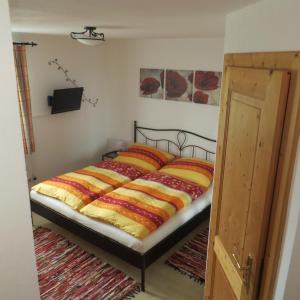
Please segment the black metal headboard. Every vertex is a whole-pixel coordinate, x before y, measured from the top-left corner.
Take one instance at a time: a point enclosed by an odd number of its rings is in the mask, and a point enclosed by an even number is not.
[[[134,143],[139,142],[141,138],[144,144],[148,144],[161,149],[175,154],[181,156],[199,157],[204,158],[207,160],[214,161],[215,155],[216,140],[209,138],[203,136],[189,131],[178,129],[161,129],[138,126],[137,121],[134,121]],[[161,137],[151,137],[148,135],[152,132],[167,133],[174,133],[173,139]],[[192,143],[188,142],[192,139]]]

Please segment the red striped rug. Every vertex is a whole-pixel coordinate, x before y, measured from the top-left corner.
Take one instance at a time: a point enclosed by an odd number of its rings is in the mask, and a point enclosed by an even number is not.
[[[165,263],[169,265],[179,272],[192,278],[198,282],[204,282],[205,278],[206,263],[207,255],[208,235],[209,229],[205,228],[198,233],[193,239],[185,243],[182,248],[175,252]]]
[[[61,300],[66,299],[78,300],[83,299],[87,300],[91,299],[108,300],[128,299],[132,297],[139,291],[138,283],[121,271],[114,268],[81,248],[77,245],[70,242],[61,235],[54,232],[48,229],[40,227],[34,230],[34,237],[36,258],[41,299]]]

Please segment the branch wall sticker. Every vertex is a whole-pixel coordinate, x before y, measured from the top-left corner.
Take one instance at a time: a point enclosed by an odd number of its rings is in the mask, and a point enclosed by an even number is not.
[[[48,63],[49,66],[53,66],[54,65],[57,69],[57,70],[62,72],[64,74],[66,82],[68,82],[74,86],[75,87],[79,87],[76,80],[71,78],[68,73],[70,72],[66,69],[59,63],[57,58],[53,59],[55,60],[50,60]],[[98,98],[94,99],[88,98],[85,93],[85,91],[83,91],[82,100],[82,102],[87,102],[93,105],[94,108],[99,101],[99,99]]]

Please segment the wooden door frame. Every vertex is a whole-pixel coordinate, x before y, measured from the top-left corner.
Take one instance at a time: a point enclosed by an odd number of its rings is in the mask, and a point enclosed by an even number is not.
[[[300,52],[264,52],[262,53],[239,53],[225,54],[224,59],[224,74],[226,74],[227,67],[241,67],[280,70],[288,70],[291,74],[291,78],[285,118],[277,172],[268,233],[259,294],[259,299],[269,300],[273,298],[275,283],[282,246],[283,234],[285,226],[289,196],[295,161],[300,129]],[[216,227],[217,209],[220,203],[213,203],[212,208],[212,215],[210,227],[209,248],[209,256],[214,256],[213,249],[213,243],[216,232]],[[210,299],[210,285],[205,285],[205,299]],[[211,276],[212,268],[208,264],[207,277]],[[222,145],[218,146],[218,151],[222,149]],[[222,92],[222,102],[225,97]],[[226,109],[221,106],[221,110]]]

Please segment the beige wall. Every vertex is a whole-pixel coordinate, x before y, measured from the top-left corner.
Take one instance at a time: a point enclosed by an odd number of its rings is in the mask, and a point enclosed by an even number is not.
[[[283,51],[300,50],[300,40],[299,36],[300,20],[299,16],[300,6],[300,1],[296,0],[264,0],[264,1],[235,12],[228,15],[226,25],[225,48],[225,53],[236,52]],[[288,217],[285,229],[284,244],[282,248],[281,259],[277,280],[277,284],[274,299],[279,300],[298,300],[300,293],[299,277],[300,273],[299,253],[300,249],[300,203],[299,199],[300,173],[300,144],[298,147],[298,157],[296,162],[294,175],[288,210]]]
[[[112,55],[111,59],[115,64],[115,81],[114,86],[117,91],[111,103],[111,110],[110,137],[132,140],[132,125],[133,120],[137,120],[141,125],[164,128],[168,127],[181,128],[195,132],[214,138],[216,137],[218,120],[219,106],[214,106],[191,103],[143,98],[139,96],[139,80],[140,68],[154,68],[192,70],[201,70],[222,71],[223,61],[223,46],[224,40],[221,38],[213,39],[158,39],[136,40],[126,40],[115,42],[115,51]]]
[[[5,300],[28,299],[32,300],[39,299],[33,247],[33,240],[29,204],[29,199],[26,178],[24,157],[23,152],[17,99],[16,84],[13,62],[12,42],[10,32],[10,25],[7,0],[0,0],[0,34],[1,38],[0,49],[0,79],[1,98],[0,121],[1,138],[0,157],[0,182],[1,198],[0,221],[0,298]]]

